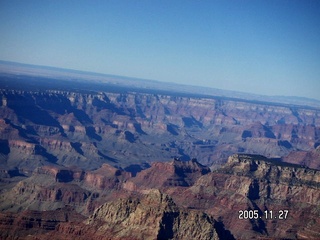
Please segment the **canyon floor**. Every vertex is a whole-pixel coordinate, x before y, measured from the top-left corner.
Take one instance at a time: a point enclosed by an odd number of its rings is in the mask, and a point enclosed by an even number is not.
[[[165,86],[161,83],[79,72],[11,64],[0,62],[0,237],[4,239],[208,239],[320,239],[320,105],[316,100],[274,98],[206,89],[203,94],[197,87],[193,92],[187,87]]]

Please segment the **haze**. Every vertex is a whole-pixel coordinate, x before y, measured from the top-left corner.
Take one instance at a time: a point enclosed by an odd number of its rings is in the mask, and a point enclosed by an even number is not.
[[[1,0],[0,5],[0,60],[66,68],[171,82],[270,95],[298,96],[319,99],[320,81],[320,3],[316,1],[68,1],[11,1]]]

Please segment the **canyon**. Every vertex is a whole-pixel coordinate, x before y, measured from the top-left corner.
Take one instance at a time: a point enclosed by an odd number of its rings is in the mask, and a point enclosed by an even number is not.
[[[180,91],[170,86],[160,88],[160,84],[109,76],[106,83],[103,76],[60,71],[44,69],[34,75],[34,69],[8,71],[4,74],[0,66],[0,238],[7,239],[229,239],[320,239],[320,107],[313,101],[289,103],[289,100],[279,102],[265,98],[252,97],[215,90],[213,94],[186,91],[187,86]],[[242,212],[258,214],[250,217],[240,214]]]
[[[27,172],[41,165],[56,164],[68,167],[75,166],[85,169],[95,169],[105,163],[124,168],[134,168],[135,164],[147,166],[154,161],[164,161],[176,157],[186,161],[196,157],[203,164],[216,169],[226,162],[228,157],[235,153],[261,154],[267,157],[291,161],[314,168],[319,168],[319,161],[313,160],[318,154],[309,155],[307,160],[300,154],[299,159],[289,154],[293,152],[318,152],[317,148],[320,144],[320,110],[316,108],[260,102],[214,98],[180,96],[176,94],[167,95],[151,93],[129,92],[72,92],[57,90],[35,91],[12,90],[2,89],[0,93],[2,100],[0,111],[0,126],[1,166],[10,170],[17,168]]]

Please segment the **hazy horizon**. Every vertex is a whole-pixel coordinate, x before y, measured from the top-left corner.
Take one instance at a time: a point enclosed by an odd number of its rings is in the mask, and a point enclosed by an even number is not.
[[[293,96],[311,98],[319,100],[320,77],[320,3],[316,1],[163,1],[141,1],[137,2],[127,1],[93,1],[42,1],[5,1],[0,2],[0,30],[2,37],[0,44],[0,59],[6,61],[84,71],[143,79],[206,87],[271,96]]]

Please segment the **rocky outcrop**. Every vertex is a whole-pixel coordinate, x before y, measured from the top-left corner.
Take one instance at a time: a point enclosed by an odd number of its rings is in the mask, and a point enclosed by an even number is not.
[[[172,160],[174,161],[164,163],[158,162],[152,164],[151,167],[137,174],[137,176],[127,181],[123,184],[123,188],[130,191],[134,191],[138,189],[144,189],[157,188],[159,189],[172,187],[177,186],[181,186],[186,187],[190,186],[201,176],[210,172],[210,169],[198,163],[196,159],[193,159],[189,161],[183,161],[176,159]]]
[[[84,179],[85,173],[83,170],[77,169],[70,169],[59,166],[56,166],[52,165],[50,166],[44,166],[37,168],[34,172],[34,174],[42,174],[50,176],[54,178],[56,182],[66,182],[77,181],[81,181]]]
[[[229,173],[234,174],[238,176],[245,176],[260,180],[277,181],[290,184],[299,186],[304,185],[313,186],[320,189],[320,171],[318,170],[310,169],[300,165],[292,164],[272,159],[268,159],[263,156],[257,155],[253,155],[237,154],[229,157],[228,161],[224,167],[218,170],[218,172]]]
[[[317,148],[311,151],[295,151],[291,152],[286,156],[285,156],[282,158],[284,162],[292,163],[294,164],[298,164],[304,167],[307,167],[315,169],[320,169],[320,146],[317,147]]]
[[[320,238],[320,232],[319,226],[320,212],[317,210],[320,203],[320,184],[319,171],[302,167],[294,164],[282,163],[257,155],[250,155],[238,154],[230,157],[225,166],[217,170],[200,177],[190,188],[183,190],[177,189],[172,195],[177,204],[197,209],[201,209],[214,216],[215,219],[221,219],[224,224],[236,238],[242,239],[246,239],[254,237],[287,238]],[[240,218],[240,211],[254,211],[255,209],[259,215],[258,219]],[[284,210],[288,211],[288,217],[284,219],[279,220],[279,213]],[[275,214],[272,219],[265,218],[265,211],[271,211]]]
[[[58,225],[62,223],[73,222],[73,224],[77,224],[84,220],[84,217],[81,215],[76,213],[72,208],[68,207],[63,208],[52,211],[25,211],[18,214],[10,213],[0,213],[0,238],[3,239],[40,239],[34,237],[35,232],[37,236],[41,236],[41,235],[51,231],[54,231]]]
[[[54,210],[65,205],[71,205],[75,207],[76,211],[86,214],[90,214],[94,209],[105,201],[113,196],[112,193],[116,193],[122,189],[122,184],[131,177],[131,174],[120,169],[115,168],[105,163],[102,167],[94,171],[85,171],[75,168],[68,168],[56,166],[45,166],[37,168],[30,177],[22,179],[10,188],[0,195],[0,208],[4,210],[17,211],[21,211],[21,209],[40,210]]]
[[[257,200],[266,201],[270,200],[275,201],[289,201],[292,203],[305,203],[313,205],[316,205],[320,203],[320,171],[301,167],[300,166],[286,163],[280,163],[277,161],[271,160],[261,156],[249,155],[234,155],[229,158],[227,163],[219,172],[241,176],[250,178],[249,184],[246,184],[246,188],[239,188],[237,191],[252,200]]]
[[[92,216],[85,222],[89,225],[97,225],[100,232],[104,231],[111,232],[114,238],[125,239],[125,238],[144,239],[220,239],[214,225],[215,221],[210,217],[204,213],[200,213],[193,210],[184,210],[179,208],[168,195],[162,193],[157,190],[151,190],[146,194],[138,198],[133,198],[123,199],[105,204],[96,209]]]
[[[121,188],[121,184],[125,181],[131,177],[131,174],[120,169],[118,169],[107,164],[103,164],[102,167],[95,171],[87,172],[84,177],[84,183],[89,186],[95,188],[93,189],[105,190],[107,189],[118,190]]]
[[[131,177],[131,174],[121,169],[119,169],[107,164],[103,164],[99,169],[92,171],[85,171],[80,169],[74,168],[67,168],[59,166],[45,166],[37,168],[34,172],[34,174],[41,174],[50,176],[54,178],[56,182],[70,182],[72,181],[81,182],[96,189],[105,189],[107,188],[112,189],[116,189],[116,185],[118,182],[122,182]]]

